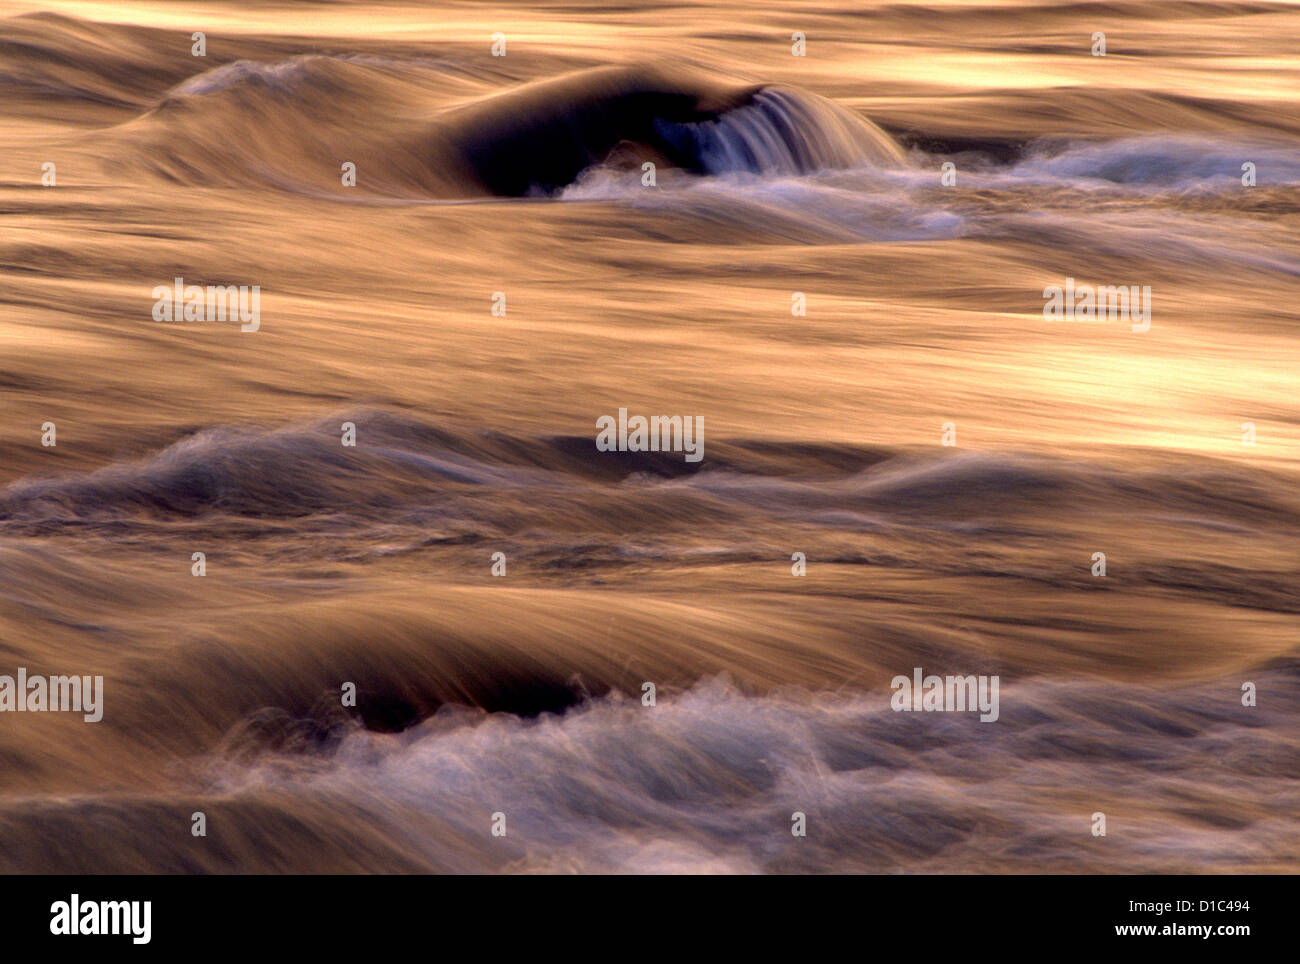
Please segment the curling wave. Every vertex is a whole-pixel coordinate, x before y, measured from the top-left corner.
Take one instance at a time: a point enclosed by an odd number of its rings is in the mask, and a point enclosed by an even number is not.
[[[900,147],[873,123],[810,92],[787,87],[726,85],[701,75],[646,68],[600,68],[580,71],[448,106],[418,92],[454,68],[445,64],[312,55],[272,64],[238,60],[190,78],[170,89],[155,108],[120,131],[142,166],[181,183],[255,183],[299,191],[335,193],[340,162],[356,161],[361,192],[400,197],[536,196],[550,194],[575,182],[586,169],[607,162],[639,166],[646,161],[702,175],[742,172],[792,175],[870,163],[901,163]]]

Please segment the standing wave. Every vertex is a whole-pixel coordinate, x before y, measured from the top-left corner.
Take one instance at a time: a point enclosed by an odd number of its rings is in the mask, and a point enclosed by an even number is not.
[[[687,71],[617,67],[583,70],[450,105],[417,95],[421,84],[435,84],[440,65],[411,64],[379,58],[309,56],[268,64],[240,60],[192,77],[168,91],[153,109],[114,130],[116,163],[143,168],[176,183],[257,185],[302,193],[337,195],[339,164],[355,160],[361,192],[409,199],[548,196],[576,182],[584,171],[608,162],[639,166],[646,161],[700,175],[740,172],[787,175],[903,161],[902,151],[889,135],[867,120],[815,94],[793,88],[762,86],[740,87]]]

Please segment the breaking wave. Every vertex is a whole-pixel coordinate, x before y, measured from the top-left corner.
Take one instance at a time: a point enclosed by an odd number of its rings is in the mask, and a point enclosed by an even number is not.
[[[249,738],[273,728],[265,714],[194,765],[189,792],[119,801],[77,798],[0,808],[0,836],[16,843],[0,857],[0,870],[41,864],[55,871],[278,872],[289,866],[344,866],[353,871],[662,873],[967,872],[972,866],[994,872],[1032,865],[1041,872],[1178,873],[1193,871],[1293,870],[1298,838],[1292,817],[1300,802],[1292,775],[1300,764],[1298,680],[1295,663],[1283,661],[1253,676],[1268,701],[1243,709],[1236,679],[1178,688],[1121,684],[1025,682],[1002,687],[998,723],[983,724],[971,713],[902,713],[891,710],[888,690],[848,695],[792,690],[752,696],[719,677],[657,698],[654,707],[617,693],[534,719],[448,707],[401,735],[345,731],[326,749],[260,745]],[[223,831],[221,849],[182,836],[145,832],[152,820],[197,796]],[[112,837],[78,831],[86,822],[117,827]],[[1091,836],[1093,814],[1108,815],[1107,837]],[[40,840],[78,841],[54,854],[41,848]],[[792,835],[794,814],[802,814],[807,836]],[[497,814],[506,836],[486,833]]]
[[[728,85],[699,73],[644,68],[602,68],[580,71],[447,105],[445,96],[433,96],[461,71],[454,63],[307,55],[280,62],[234,61],[189,78],[169,90],[152,110],[116,131],[139,163],[170,179],[186,183],[252,183],[315,193],[336,192],[338,165],[351,159],[357,166],[360,192],[410,199],[545,195],[571,184],[588,168],[610,161],[639,166],[646,160],[698,174],[726,173],[803,174],[871,162],[899,163],[903,153],[889,136],[868,121],[812,93],[791,88]]]

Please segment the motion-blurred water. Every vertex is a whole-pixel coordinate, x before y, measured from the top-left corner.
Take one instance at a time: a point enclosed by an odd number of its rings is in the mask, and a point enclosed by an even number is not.
[[[1300,135],[1295,8],[1268,3],[718,5],[664,8],[375,2],[274,7],[226,3],[5,3],[0,12],[0,672],[103,674],[104,721],[57,713],[0,713],[0,871],[1188,872],[1294,871],[1300,848],[1297,322]],[[913,672],[1001,677],[1001,717],[891,711],[890,680]],[[597,452],[595,420],[618,411],[704,417],[706,454]],[[154,288],[185,283],[260,286],[260,327],[153,320]],[[1043,289],[1066,282],[1151,288],[1151,324],[1045,320]],[[193,812],[208,814],[208,837],[190,835]]]

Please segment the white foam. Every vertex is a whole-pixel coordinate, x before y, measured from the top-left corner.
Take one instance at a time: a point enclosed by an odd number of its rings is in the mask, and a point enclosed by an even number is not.
[[[1086,851],[1089,813],[1139,794],[1152,826],[1125,832],[1107,845],[1107,859],[1116,869],[1154,866],[1193,853],[1205,865],[1268,857],[1271,848],[1285,845],[1285,820],[1218,830],[1158,818],[1185,809],[1188,794],[1196,794],[1199,810],[1215,814],[1240,807],[1242,792],[1260,813],[1300,804],[1294,779],[1258,774],[1260,759],[1294,753],[1294,709],[1242,710],[1231,686],[1172,691],[1129,685],[1030,683],[1003,687],[1001,721],[987,724],[966,713],[898,713],[889,708],[889,691],[837,695],[794,692],[748,697],[722,680],[711,680],[647,708],[635,699],[611,695],[565,714],[526,721],[510,715],[446,711],[402,736],[351,735],[325,773],[232,767],[223,788],[236,793],[273,786],[289,793],[334,795],[369,810],[416,854],[435,864],[461,859],[463,870],[572,868],[592,872],[738,872],[800,870],[888,870],[906,866],[974,867],[1001,854],[1006,841],[1015,840],[1022,860]],[[447,841],[410,832],[422,819],[435,820],[445,834],[480,843],[481,850],[449,856]],[[1081,786],[1089,787],[1089,804],[1076,813],[1060,804]],[[494,840],[488,832],[492,813],[505,813],[508,836]],[[793,812],[807,815],[808,837],[791,835]],[[1279,694],[1295,688],[1278,678]],[[1250,725],[1248,746],[1237,735]]]

